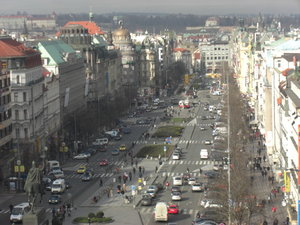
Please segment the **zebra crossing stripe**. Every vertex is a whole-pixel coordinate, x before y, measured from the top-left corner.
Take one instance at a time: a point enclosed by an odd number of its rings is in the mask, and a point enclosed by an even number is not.
[[[182,165],[184,161],[182,159],[180,162],[181,166]]]
[[[199,163],[199,161],[196,161],[196,165],[200,164]]]
[[[102,175],[99,177],[103,177],[107,174],[102,173],[104,174],[100,174]]]

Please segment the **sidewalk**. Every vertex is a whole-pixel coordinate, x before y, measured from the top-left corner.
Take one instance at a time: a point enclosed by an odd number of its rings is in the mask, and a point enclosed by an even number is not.
[[[274,219],[277,218],[280,224],[284,224],[282,223],[286,221],[287,215],[287,208],[282,206],[281,203],[283,199],[283,194],[280,188],[278,183],[275,181],[273,182],[267,178],[272,175],[270,170],[266,176],[262,176],[261,169],[256,169],[251,172],[252,176],[254,177],[252,187],[256,195],[257,201],[261,202],[262,200],[266,200],[266,204],[259,213],[255,214],[251,219],[253,224],[261,224],[265,219],[269,224],[273,224]],[[251,152],[252,157],[259,157],[263,158],[263,156],[266,155],[265,149],[262,150],[260,156],[257,152],[257,149],[260,147],[257,140],[253,140],[255,141],[249,143],[246,147],[246,151]],[[266,167],[270,166],[268,160],[264,161],[263,159],[261,165]],[[280,190],[278,192],[272,195],[272,189]],[[272,208],[276,207],[276,212],[272,212]],[[272,198],[269,200],[268,202],[268,198]]]
[[[85,198],[85,200],[80,202],[75,201],[74,205],[77,206],[76,209],[73,209],[70,217],[66,216],[63,225],[71,225],[74,218],[81,216],[87,216],[91,212],[95,213],[103,210],[105,217],[110,217],[114,220],[113,225],[131,225],[142,224],[141,218],[138,212],[135,208],[139,203],[141,199],[141,194],[136,195],[131,203],[125,203],[124,197],[116,192],[116,187],[118,182],[114,183],[112,196],[107,196],[106,192],[104,192],[105,186],[98,188],[95,192],[91,192],[89,197]],[[155,182],[156,182],[157,174],[155,174],[155,167],[159,166],[157,160],[144,159],[137,165],[145,167],[145,172],[143,176],[146,181],[146,186],[144,186],[143,190],[146,190],[148,186]],[[137,187],[138,176],[136,174],[131,181],[127,181],[126,186],[126,193],[123,195],[131,196],[131,185],[135,185]],[[97,193],[101,193],[101,197],[97,203],[94,203],[92,199]],[[130,171],[133,167],[129,166],[125,168],[124,167],[124,171]],[[110,184],[113,180],[112,178],[105,183]],[[129,220],[125,218],[131,218]]]

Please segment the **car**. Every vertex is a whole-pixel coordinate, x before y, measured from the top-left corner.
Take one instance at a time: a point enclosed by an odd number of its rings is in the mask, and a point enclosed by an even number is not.
[[[207,129],[204,127],[200,127],[200,131],[205,131]]]
[[[48,202],[50,204],[57,204],[61,203],[62,200],[60,195],[55,195],[57,194],[53,195],[50,195]]]
[[[180,154],[176,153],[173,153],[172,158],[174,160],[179,160],[180,158]]]
[[[223,136],[214,136],[214,141],[217,141],[224,142],[228,139]]]
[[[212,225],[216,225],[216,223],[219,224],[222,222],[223,218],[223,216],[218,213],[215,209],[205,209],[201,211],[200,216],[201,219],[205,220],[205,222]],[[202,224],[204,224],[203,222]],[[208,223],[209,222],[211,223]]]
[[[88,148],[86,151],[86,153],[90,153],[90,155],[94,155],[96,153],[96,149],[94,148]]]
[[[156,196],[156,192],[153,190],[149,190],[149,189],[145,191],[145,194],[149,195],[153,198],[157,197]]]
[[[92,178],[92,174],[89,172],[87,172],[83,174],[81,178],[82,181],[90,181]]]
[[[171,193],[171,199],[175,201],[180,201],[182,199],[181,196],[181,192],[175,192],[177,191]]]
[[[78,174],[82,174],[86,172],[86,168],[87,169],[85,165],[81,165],[76,171]]]
[[[158,191],[158,187],[155,185],[150,185],[148,188],[148,190],[153,190],[156,194]]]
[[[124,127],[122,130],[123,133],[126,134],[130,134],[131,133],[131,129],[127,127]]]
[[[191,185],[192,189],[192,192],[196,191],[201,192],[199,191],[204,191],[205,189],[204,185],[201,183],[195,183]]]
[[[211,178],[216,178],[218,176],[218,172],[214,171],[206,171],[204,172],[204,176],[206,176],[208,178],[213,179]]]
[[[146,194],[145,193],[142,197],[141,204],[143,206],[151,206],[152,204],[152,197],[150,195]]]
[[[90,154],[85,153],[81,153],[73,157],[73,159],[78,159],[78,160],[82,159],[86,159],[90,157]]]
[[[111,151],[111,154],[115,156],[115,155],[119,155],[120,151],[117,149],[115,149]]]
[[[107,159],[102,159],[101,161],[100,159],[99,165],[102,166],[107,166],[109,163]]]
[[[203,144],[207,145],[211,145],[213,142],[210,140],[205,140],[204,139]]]
[[[208,107],[204,107],[204,111],[208,111]]]
[[[126,151],[127,148],[125,144],[121,144],[119,147],[119,151]]]
[[[207,120],[208,119],[207,116],[201,116],[201,120]]]
[[[51,180],[62,178],[64,178],[64,174],[63,171],[59,170],[61,171],[53,171],[48,173],[48,177],[51,177],[53,179]]]
[[[211,119],[215,119],[215,116],[213,115],[209,115],[208,118]]]
[[[97,151],[102,152],[106,152],[107,150],[106,145],[101,145],[97,147]]]
[[[171,192],[181,192],[181,191],[180,187],[176,186],[174,186],[171,188]]]
[[[158,191],[158,192],[164,189],[164,185],[161,183],[156,183],[152,184],[155,185],[157,187]]]
[[[215,221],[207,219],[204,219],[200,217],[201,218],[197,218],[192,221],[192,225],[217,225],[220,224],[215,222]]]
[[[122,136],[120,135],[118,135],[114,137],[114,140],[118,141],[122,139]]]
[[[204,206],[204,208],[221,208],[222,206],[222,205],[213,201],[207,201]]]
[[[196,178],[192,177],[188,179],[188,184],[191,185],[195,184],[196,182]]]
[[[169,205],[168,208],[168,214],[179,214],[179,207],[177,205],[173,204],[171,205]]]

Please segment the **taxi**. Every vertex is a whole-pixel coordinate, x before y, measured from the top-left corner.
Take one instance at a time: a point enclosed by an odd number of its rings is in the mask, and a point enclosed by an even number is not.
[[[126,151],[126,149],[127,149],[125,144],[123,144],[119,146],[119,150],[122,151]]]
[[[83,165],[79,167],[76,172],[79,174],[84,174],[86,171],[86,166]]]

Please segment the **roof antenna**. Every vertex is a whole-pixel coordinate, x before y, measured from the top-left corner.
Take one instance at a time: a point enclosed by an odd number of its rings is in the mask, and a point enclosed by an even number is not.
[[[90,22],[92,22],[94,17],[92,11],[92,7],[90,6],[89,19]]]

